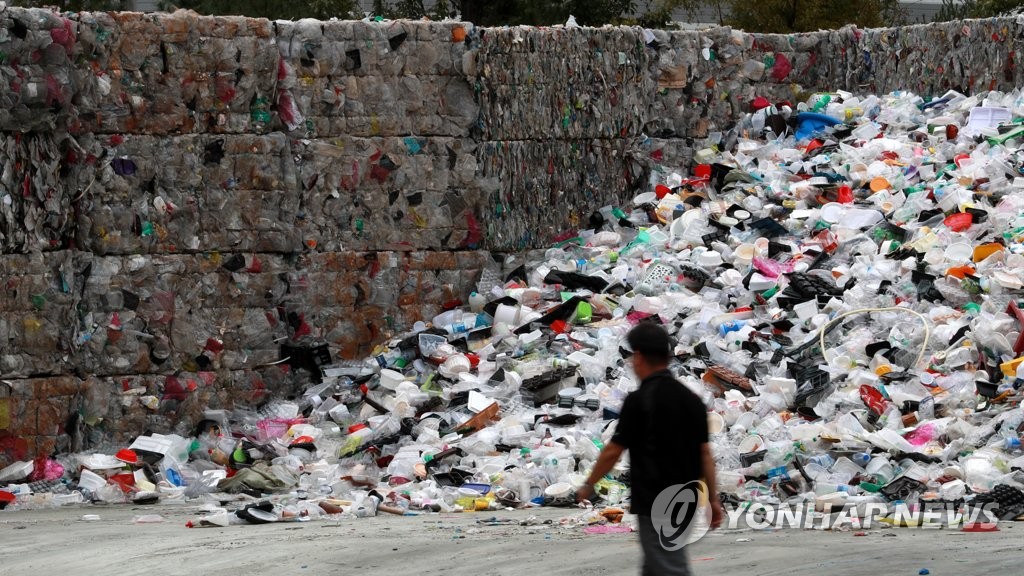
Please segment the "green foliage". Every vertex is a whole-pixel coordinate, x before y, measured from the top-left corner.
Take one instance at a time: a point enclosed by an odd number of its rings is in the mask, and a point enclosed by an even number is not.
[[[637,0],[439,0],[428,9],[426,0],[374,0],[372,13],[386,18],[429,19],[439,20],[461,14],[463,20],[484,26],[564,24],[572,14],[579,24],[595,26],[625,23],[655,28],[668,26],[678,10],[693,19],[699,13],[702,19],[754,32],[793,33],[840,27],[849,24],[868,27],[899,25],[905,21],[897,0],[652,0],[641,3]],[[320,19],[362,17],[357,0],[163,0],[162,9],[186,8],[204,14],[237,14],[274,19],[316,18]],[[945,0],[941,15],[943,19],[992,16],[1023,6],[1024,0]],[[99,11],[123,9],[129,6],[129,0],[15,0],[13,4],[31,6],[51,5],[65,11]]]
[[[54,8],[62,12],[80,12],[89,11],[96,12],[124,10],[129,8],[130,1],[126,0],[14,0],[7,3],[10,5],[24,7],[39,7]]]
[[[637,8],[637,0],[440,0],[429,10],[423,0],[374,0],[372,14],[394,19],[403,18],[412,19],[429,18],[437,20],[461,14],[463,20],[483,26],[524,25],[547,25],[564,24],[570,15],[575,16],[578,24],[596,26],[620,22],[625,17],[634,13]],[[676,0],[658,0],[662,2],[671,2]]]
[[[357,0],[308,0],[301,2],[282,0],[165,0],[160,7],[165,10],[174,10],[175,8],[190,9],[202,14],[219,15],[241,15],[273,19],[289,19],[314,18],[326,20],[332,18],[344,19],[353,17],[358,6]]]
[[[943,4],[935,19],[939,21],[955,20],[969,18],[987,18],[1011,13],[1024,7],[1024,0],[943,0]]]
[[[726,23],[737,28],[749,31],[776,33],[808,32],[823,29],[834,29],[853,24],[865,28],[897,25],[903,23],[903,15],[897,0],[862,0],[855,2],[848,0],[760,0],[756,3],[739,0],[732,0]]]
[[[693,21],[699,20],[711,24],[726,25],[752,32],[789,33],[839,28],[846,25],[853,24],[863,27],[896,26],[905,23],[905,14],[897,0],[758,0],[753,2],[749,0],[657,0],[650,5],[649,12],[638,21],[643,25],[653,27],[663,27],[669,22],[674,11],[680,11]]]
[[[462,0],[457,2],[460,6],[463,19],[485,26],[516,25],[547,25],[564,24],[570,15],[574,16],[580,25],[600,26],[606,24],[619,22],[623,18],[636,12],[637,0]]]

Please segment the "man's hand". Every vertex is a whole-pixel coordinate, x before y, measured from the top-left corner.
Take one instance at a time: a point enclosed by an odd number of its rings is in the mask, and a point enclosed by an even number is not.
[[[607,444],[601,452],[586,482],[577,491],[577,502],[582,502],[595,496],[594,484],[600,481],[607,473],[611,471],[625,449],[624,447],[612,441]]]
[[[711,514],[710,527],[713,530],[719,528],[722,524],[724,513],[720,502],[716,497],[710,501]]]
[[[577,502],[581,503],[589,500],[594,497],[595,493],[594,487],[590,484],[584,484],[578,488],[576,492],[576,496]]]

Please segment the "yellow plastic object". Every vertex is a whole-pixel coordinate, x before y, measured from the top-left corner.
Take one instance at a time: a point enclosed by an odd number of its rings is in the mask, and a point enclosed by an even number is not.
[[[1004,248],[1001,244],[992,242],[994,243],[988,243],[982,244],[974,248],[973,257],[973,262],[980,262],[998,252],[1003,250]]]
[[[1004,375],[1011,378],[1015,377],[1018,369],[1021,364],[1024,363],[1024,356],[1017,358],[1001,364],[1000,367],[1001,370]]]
[[[879,523],[887,524],[894,527],[915,527],[920,526],[920,520],[915,518],[904,518],[888,517],[878,519]]]

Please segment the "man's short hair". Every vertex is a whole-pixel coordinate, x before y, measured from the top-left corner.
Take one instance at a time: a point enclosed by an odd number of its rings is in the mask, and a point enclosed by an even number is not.
[[[627,336],[627,341],[633,353],[642,355],[646,360],[657,364],[668,363],[671,355],[671,342],[669,334],[662,326],[647,322],[642,322],[631,330]]]

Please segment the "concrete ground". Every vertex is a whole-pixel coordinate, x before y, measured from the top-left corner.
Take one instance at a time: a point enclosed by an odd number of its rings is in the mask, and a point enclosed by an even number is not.
[[[560,526],[558,520],[578,514],[575,510],[548,509],[499,513],[429,514],[412,517],[381,516],[376,518],[188,529],[184,524],[197,516],[197,508],[179,506],[97,506],[34,511],[0,511],[0,575],[9,576],[45,574],[106,575],[243,575],[432,574],[449,576],[465,574],[566,575],[637,573],[640,556],[635,534],[588,535],[579,526]],[[695,575],[802,575],[841,574],[845,576],[916,575],[926,568],[933,575],[1019,574],[1024,542],[1022,524],[1003,523],[997,533],[971,534],[950,530],[874,529],[859,537],[854,532],[733,530],[714,532],[688,548]],[[541,525],[481,525],[477,520],[495,517],[521,521],[535,515]],[[133,524],[133,516],[158,513],[165,521],[153,524]],[[85,514],[99,515],[100,520],[82,521]]]

